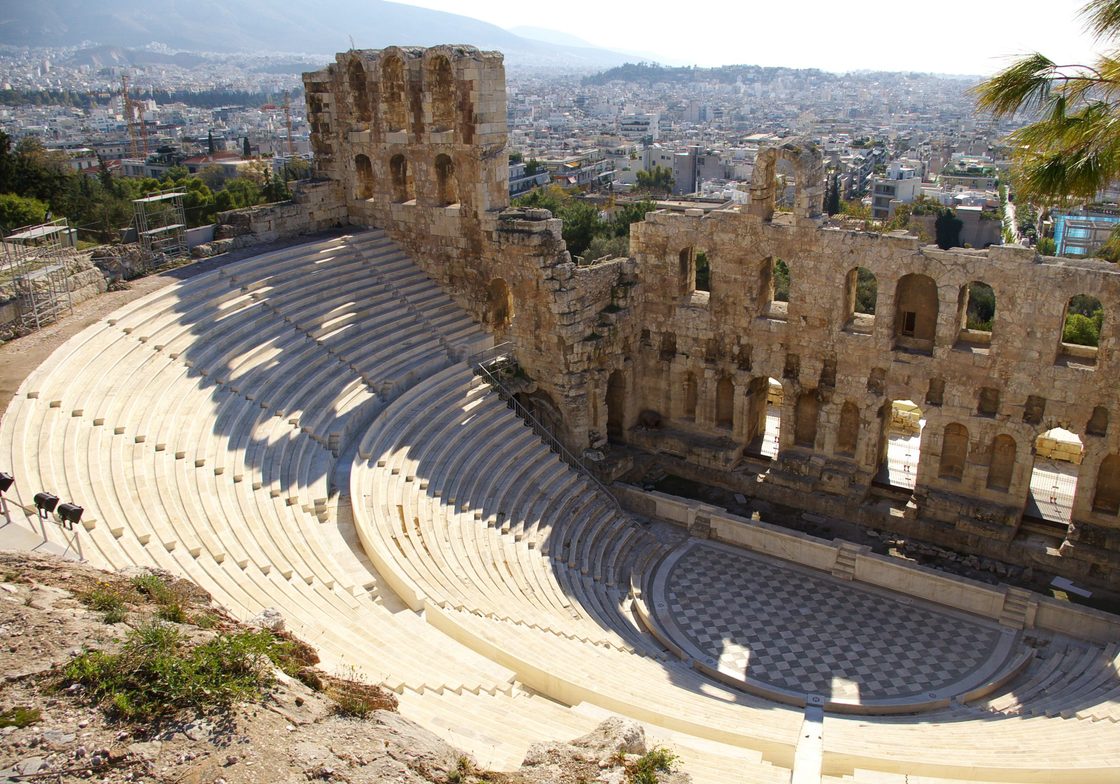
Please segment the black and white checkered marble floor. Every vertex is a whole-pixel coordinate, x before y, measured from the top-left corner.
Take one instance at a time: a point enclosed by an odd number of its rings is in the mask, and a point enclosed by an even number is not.
[[[673,626],[722,670],[780,688],[842,700],[888,700],[921,695],[958,682],[978,669],[992,656],[1002,634],[998,625],[884,594],[748,552],[709,543],[695,543],[671,567],[658,600],[659,612],[669,612]]]

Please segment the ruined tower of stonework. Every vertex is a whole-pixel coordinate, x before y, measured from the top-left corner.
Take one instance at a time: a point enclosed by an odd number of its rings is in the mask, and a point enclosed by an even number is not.
[[[748,205],[710,212],[654,213],[632,228],[630,257],[582,267],[574,264],[560,236],[560,222],[542,210],[508,210],[505,85],[501,54],[460,46],[346,52],[325,70],[305,75],[317,175],[329,180],[351,224],[383,228],[501,340],[510,340],[531,382],[525,397],[572,447],[618,453],[628,448],[675,458],[675,471],[776,501],[1106,585],[1120,587],[1120,427],[1110,421],[1118,403],[1117,346],[1120,273],[1104,262],[1044,258],[1023,247],[942,251],[911,236],[843,230],[824,226],[822,158],[811,144],[792,143],[759,152]],[[1100,299],[1105,315],[1097,347],[1065,343],[1062,324],[1081,294]],[[778,165],[791,169],[795,190],[791,212],[777,211],[775,177]],[[969,300],[983,292],[995,298],[994,319],[982,325],[968,322]]]

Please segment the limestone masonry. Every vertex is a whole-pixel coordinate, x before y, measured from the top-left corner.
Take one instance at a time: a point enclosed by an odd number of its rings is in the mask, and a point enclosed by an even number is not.
[[[524,398],[570,445],[619,468],[608,446],[622,444],[680,461],[676,470],[768,499],[988,555],[1043,567],[1093,583],[1120,588],[1120,437],[1109,416],[1117,409],[1116,351],[1120,275],[1109,263],[1046,258],[1019,246],[943,251],[902,234],[881,235],[824,226],[822,158],[812,145],[792,142],[759,153],[748,205],[715,211],[658,212],[632,227],[630,257],[578,267],[564,246],[560,222],[545,211],[508,209],[505,84],[502,55],[460,45],[345,52],[327,69],[304,75],[318,179],[301,185],[294,204],[250,212],[248,231],[268,238],[343,223],[382,228],[501,338],[512,342],[520,364],[533,382]],[[1024,528],[1038,437],[1056,426],[1075,433],[1082,443],[1068,522],[1039,520]],[[889,437],[900,429],[895,401],[911,401],[922,424],[912,490],[885,481]],[[1106,314],[1098,348],[1062,343],[1062,328],[1069,300],[1080,293],[1100,298]],[[987,283],[995,293],[996,311],[990,332],[965,328],[970,283]],[[792,213],[774,212],[776,166],[792,167],[797,189]],[[768,403],[778,403],[781,425],[776,457],[762,453]],[[861,269],[878,284],[874,313],[857,312],[856,288]],[[780,259],[789,270],[788,303],[775,296],[774,273]],[[697,259],[710,264],[710,291],[697,290]]]

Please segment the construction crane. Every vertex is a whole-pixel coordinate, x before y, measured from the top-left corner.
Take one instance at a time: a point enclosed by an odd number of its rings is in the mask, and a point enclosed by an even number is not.
[[[287,145],[289,158],[294,156],[294,149],[290,100],[290,96],[289,91],[285,90],[284,95],[284,105],[287,135]]]
[[[128,78],[127,74],[122,74],[121,79],[121,87],[124,115],[127,125],[130,141],[130,157],[135,158],[139,158],[139,147],[137,135],[137,129],[135,121],[135,107],[128,92]]]
[[[129,93],[129,82],[127,74],[122,74],[121,81],[125,118],[127,122],[130,141],[130,154],[132,158],[140,158],[140,143],[142,142],[143,155],[146,159],[148,152],[148,137],[146,125],[144,121],[142,106],[133,101]]]

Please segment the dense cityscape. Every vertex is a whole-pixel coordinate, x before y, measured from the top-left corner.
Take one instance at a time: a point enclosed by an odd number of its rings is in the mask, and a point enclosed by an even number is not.
[[[954,244],[981,247],[1004,240],[1036,239],[1032,214],[1008,220],[998,182],[1009,165],[1001,139],[1019,123],[977,113],[971,89],[979,79],[914,73],[835,73],[743,65],[709,69],[665,67],[642,62],[601,71],[566,72],[561,69],[507,65],[511,197],[550,184],[585,193],[635,194],[712,203],[743,202],[758,148],[790,136],[812,140],[822,148],[836,193],[831,211],[887,223],[907,204],[893,228],[907,228],[909,213],[951,208],[963,224]],[[175,52],[156,43],[137,50],[91,44],[59,48],[7,47],[0,49],[0,127],[15,144],[34,136],[74,172],[162,180],[185,169],[215,191],[242,176],[260,178],[266,164],[274,176],[288,176],[311,156],[300,73],[323,65],[321,56],[245,55]],[[1086,252],[1084,246],[1056,247],[1058,253]],[[198,211],[195,224],[209,218],[209,212]]]

